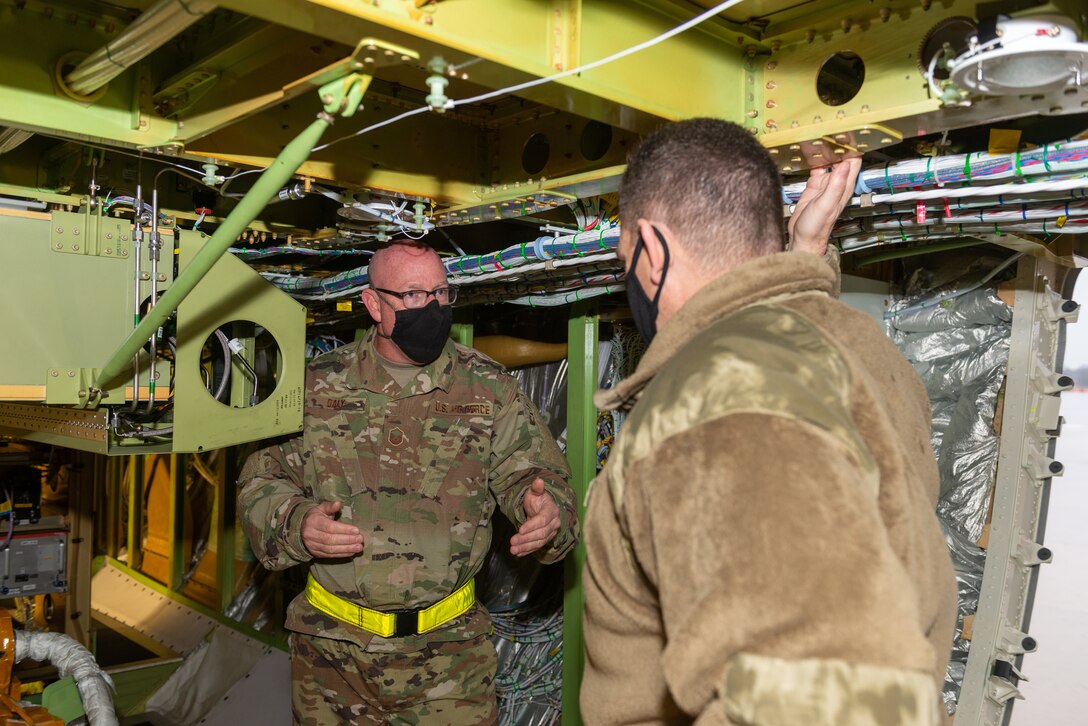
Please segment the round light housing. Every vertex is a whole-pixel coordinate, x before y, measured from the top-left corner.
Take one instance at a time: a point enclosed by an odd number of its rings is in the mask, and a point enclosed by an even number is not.
[[[1058,90],[1081,85],[1088,66],[1088,44],[1080,43],[1069,19],[1058,16],[1038,16],[1030,18],[1002,20],[997,23],[997,36],[994,40],[979,44],[975,38],[968,50],[953,60],[950,67],[950,79],[956,87],[973,94],[994,95],[1011,95]]]

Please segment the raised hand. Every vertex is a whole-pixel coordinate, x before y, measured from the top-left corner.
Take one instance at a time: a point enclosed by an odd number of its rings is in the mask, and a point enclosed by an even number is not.
[[[804,192],[796,204],[788,223],[790,249],[805,251],[821,256],[825,254],[833,226],[853,194],[858,174],[861,168],[861,158],[846,159],[830,167],[813,169]]]

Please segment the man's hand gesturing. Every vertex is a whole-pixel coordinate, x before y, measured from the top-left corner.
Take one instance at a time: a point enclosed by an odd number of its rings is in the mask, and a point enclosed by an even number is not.
[[[533,553],[548,544],[554,537],[560,527],[560,512],[558,506],[550,494],[546,492],[544,480],[537,478],[523,498],[523,507],[528,518],[511,540],[510,552],[519,557]]]
[[[353,525],[337,521],[336,515],[342,508],[341,501],[321,502],[304,516],[301,529],[301,538],[305,547],[315,558],[324,559],[347,558],[361,552],[363,548],[363,538],[359,529]]]

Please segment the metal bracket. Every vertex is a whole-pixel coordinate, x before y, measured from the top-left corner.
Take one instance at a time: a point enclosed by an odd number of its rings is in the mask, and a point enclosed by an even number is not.
[[[765,134],[762,139],[779,168],[786,173],[802,172],[806,169],[827,166],[846,158],[859,157],[865,153],[899,143],[903,137],[898,131],[884,126],[873,124],[858,127],[849,125],[830,123],[831,131],[815,139],[807,135],[812,133],[811,127],[792,129]]]
[[[93,382],[97,374],[97,369],[85,368],[50,368],[46,376],[46,394],[45,403],[71,405],[81,408],[90,407],[92,397],[90,393]]]
[[[104,257],[122,260],[127,259],[130,253],[128,244],[129,226],[124,220],[102,216],[101,205],[96,205],[96,210],[91,210],[90,205],[85,205],[82,212],[53,212],[50,234],[50,247],[52,251],[60,253]]]

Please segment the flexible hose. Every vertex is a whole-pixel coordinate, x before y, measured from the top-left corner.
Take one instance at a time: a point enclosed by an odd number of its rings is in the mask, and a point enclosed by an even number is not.
[[[118,720],[114,711],[112,695],[114,687],[109,675],[102,671],[89,651],[71,637],[60,633],[15,631],[15,663],[28,659],[50,663],[56,667],[61,677],[73,676],[91,726],[118,726]]]

